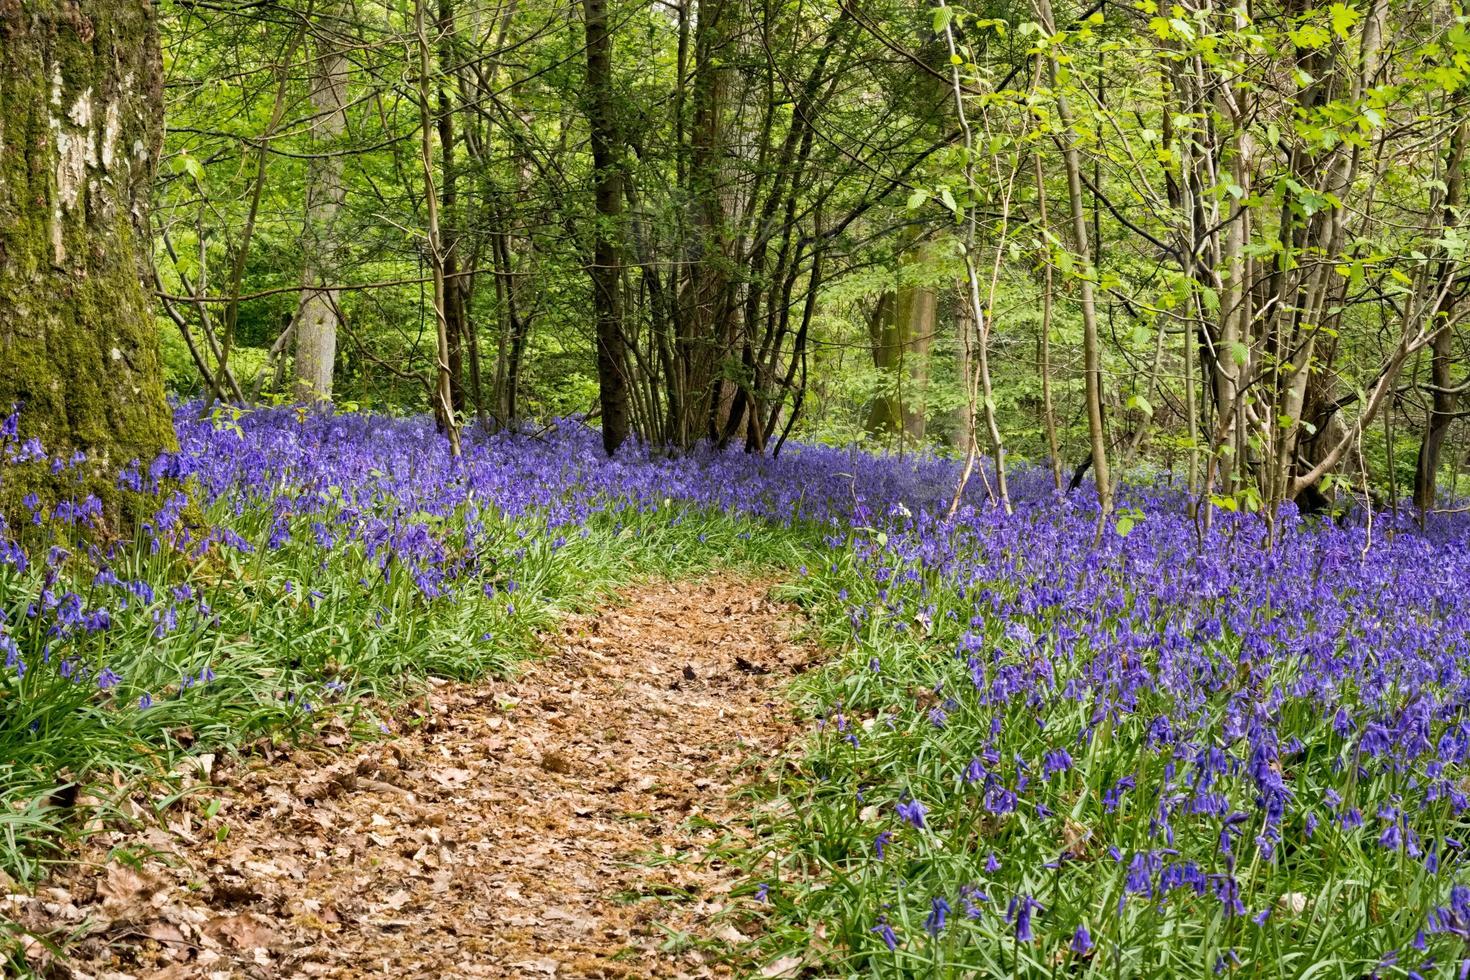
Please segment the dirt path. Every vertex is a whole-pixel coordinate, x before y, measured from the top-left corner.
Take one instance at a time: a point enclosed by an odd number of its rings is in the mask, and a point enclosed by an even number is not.
[[[225,805],[210,822],[196,818],[124,843],[136,853],[148,845],[173,855],[170,861],[147,858],[135,869],[117,861],[38,897],[23,912],[46,915],[54,925],[93,918],[77,977],[550,977],[709,976],[728,972],[695,943],[668,943],[673,929],[713,942],[735,938],[719,920],[736,875],[713,855],[721,840],[740,833],[741,791],[793,732],[793,718],[777,692],[781,680],[808,666],[815,653],[790,641],[791,613],[766,601],[766,583],[721,578],[692,584],[645,586],[625,593],[625,604],[569,620],[549,642],[554,653],[515,682],[436,686],[423,702],[418,730],[388,742],[302,748],[283,758],[213,773]]]

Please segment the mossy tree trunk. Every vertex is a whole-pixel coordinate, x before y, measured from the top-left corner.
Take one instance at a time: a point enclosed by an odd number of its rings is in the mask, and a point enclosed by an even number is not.
[[[874,365],[882,374],[882,389],[869,405],[866,426],[869,433],[878,436],[900,435],[916,443],[922,442],[926,432],[926,401],[931,343],[936,331],[938,295],[935,287],[924,283],[905,282],[881,296],[869,323]],[[933,259],[931,248],[927,243],[905,253],[900,262],[904,270],[927,263]]]
[[[51,454],[87,453],[86,485],[108,497],[117,468],[176,446],[165,397],[153,307],[140,278],[148,260],[148,199],[162,136],[161,60],[153,4],[147,0],[0,0],[0,359],[0,411],[21,408],[21,437],[38,436]]]

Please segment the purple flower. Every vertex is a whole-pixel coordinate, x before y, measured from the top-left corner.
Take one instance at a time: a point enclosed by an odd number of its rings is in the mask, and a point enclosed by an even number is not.
[[[1067,771],[1072,767],[1073,761],[1069,753],[1064,749],[1059,748],[1048,751],[1044,756],[1042,768],[1042,779],[1048,779],[1053,775]]]
[[[927,811],[922,802],[917,799],[899,802],[895,807],[898,817],[916,828],[922,829],[926,826],[925,821]]]
[[[931,902],[931,910],[925,921],[925,929],[931,937],[936,937],[945,927],[951,908],[944,898],[935,896]]]
[[[1014,923],[1015,935],[1019,942],[1031,942],[1034,938],[1034,933],[1032,927],[1032,917],[1034,910],[1040,909],[1042,905],[1030,896],[1023,895],[1011,901],[1006,918]]]

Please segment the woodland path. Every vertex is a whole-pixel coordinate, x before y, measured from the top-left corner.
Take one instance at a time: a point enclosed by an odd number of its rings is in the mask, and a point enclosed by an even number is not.
[[[547,641],[549,653],[515,680],[436,684],[405,716],[422,722],[403,736],[374,743],[315,744],[212,772],[225,806],[209,823],[189,820],[112,844],[163,851],[134,869],[113,860],[37,897],[55,925],[91,917],[91,934],[79,945],[78,977],[395,977],[690,977],[728,975],[728,969],[690,942],[665,950],[672,929],[715,944],[742,939],[722,917],[738,874],[717,857],[720,844],[740,835],[751,803],[738,797],[792,737],[797,720],[779,692],[783,680],[813,664],[816,652],[791,640],[793,612],[767,601],[768,582],[723,576],[690,583],[641,585],[595,614],[569,617]],[[222,821],[230,827],[223,842],[214,833]]]

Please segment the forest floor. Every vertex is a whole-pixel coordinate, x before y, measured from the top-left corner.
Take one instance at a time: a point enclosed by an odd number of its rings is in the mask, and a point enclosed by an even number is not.
[[[720,855],[743,838],[752,802],[744,793],[779,757],[798,727],[782,683],[816,663],[817,651],[793,639],[795,613],[766,599],[770,582],[721,575],[698,582],[645,584],[625,590],[620,601],[593,614],[569,617],[546,641],[546,656],[513,680],[436,684],[397,715],[404,734],[372,743],[331,736],[214,765],[166,829],[97,835],[92,859],[8,911],[37,929],[73,929],[72,976],[117,979],[131,977],[693,977],[727,975],[723,953],[744,942],[731,911],[749,900],[731,896],[742,875]]]

